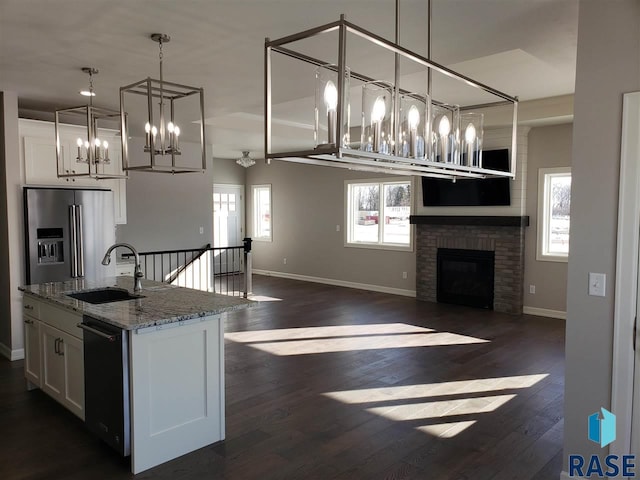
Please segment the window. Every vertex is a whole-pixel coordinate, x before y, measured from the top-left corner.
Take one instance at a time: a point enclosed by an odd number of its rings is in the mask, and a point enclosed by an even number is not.
[[[538,189],[538,231],[537,260],[567,262],[569,249],[569,238],[571,191],[571,167],[560,167],[558,168],[543,168],[539,170]]]
[[[264,241],[272,241],[271,201],[271,185],[255,185],[252,187],[253,197],[253,240]]]
[[[412,230],[408,220],[411,210],[411,180],[403,179],[399,181],[356,181],[346,182],[347,228],[347,246],[357,246],[408,250],[412,249]]]

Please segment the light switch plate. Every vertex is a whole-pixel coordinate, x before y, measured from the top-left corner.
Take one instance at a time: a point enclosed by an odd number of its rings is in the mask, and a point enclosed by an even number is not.
[[[606,274],[602,273],[597,273],[589,272],[589,296],[597,296],[604,297],[606,290]]]

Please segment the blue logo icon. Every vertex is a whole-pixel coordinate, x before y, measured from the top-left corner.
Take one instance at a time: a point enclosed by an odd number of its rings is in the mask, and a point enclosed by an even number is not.
[[[602,418],[599,412],[594,413],[588,417],[588,439],[598,444],[602,447],[604,447],[616,440],[616,416],[604,408],[601,408]]]

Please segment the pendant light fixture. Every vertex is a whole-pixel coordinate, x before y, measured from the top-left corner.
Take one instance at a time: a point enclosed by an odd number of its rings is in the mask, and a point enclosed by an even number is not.
[[[70,178],[85,177],[101,179],[127,178],[126,173],[121,173],[120,166],[114,164],[112,168],[104,168],[112,163],[111,156],[114,147],[105,137],[107,130],[117,128],[117,123],[120,117],[119,111],[93,106],[93,99],[96,95],[93,84],[93,76],[99,73],[98,69],[90,67],[83,67],[82,71],[89,75],[89,89],[81,91],[80,94],[88,97],[88,105],[55,110],[56,161],[57,165],[57,177],[62,178]],[[83,126],[83,131],[72,137],[71,133],[73,127],[61,126],[65,123]]]
[[[123,143],[123,170],[130,170],[167,173],[203,172],[206,168],[204,113],[204,96],[203,89],[166,81],[163,74],[163,45],[170,41],[170,37],[162,33],[153,33],[150,38],[159,45],[159,79],[148,78],[120,88],[120,106],[121,128]],[[200,148],[198,154],[183,152],[183,133],[192,124],[199,126]],[[130,136],[144,137],[144,144],[141,148],[131,146]]]
[[[243,151],[242,153],[242,157],[236,160],[236,163],[241,166],[247,168],[252,166],[256,163],[254,159],[252,159],[249,155],[250,151]]]
[[[439,64],[431,60],[431,0],[427,0],[427,26],[429,43],[426,57],[399,45],[400,17],[400,0],[395,0],[395,42],[391,41],[347,21],[344,15],[337,21],[275,40],[265,39],[265,160],[277,160],[382,173],[455,179],[495,177],[515,178],[518,98],[507,94]],[[482,168],[482,154],[485,112],[512,107],[510,172]],[[307,123],[301,115],[293,121],[283,116],[291,110],[291,99],[286,96],[293,89],[302,100],[294,101],[305,107],[314,90],[312,86],[315,80],[315,109],[307,114]],[[448,96],[445,101],[433,98],[432,77],[435,73],[442,82]],[[301,125],[296,144],[305,145],[294,149],[286,148],[291,139],[290,129],[294,125]],[[294,89],[278,84],[292,79],[302,83]],[[313,138],[306,139],[304,131],[311,122],[314,126]],[[465,102],[450,101],[458,91],[460,98],[473,99]],[[326,53],[322,58],[309,56],[309,51]],[[315,78],[311,78],[309,65],[315,67]],[[325,49],[332,40],[338,48]],[[361,98],[361,102],[351,104],[350,98]],[[421,74],[425,80],[422,84],[416,80]],[[351,118],[358,120],[359,124],[351,125]],[[275,145],[287,136],[287,142]],[[280,109],[283,113],[278,116],[273,115]],[[360,112],[351,112],[355,106]]]

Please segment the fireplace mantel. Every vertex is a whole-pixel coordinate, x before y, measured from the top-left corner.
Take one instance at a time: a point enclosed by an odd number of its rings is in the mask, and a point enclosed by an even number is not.
[[[461,216],[439,215],[410,215],[410,224],[433,225],[459,225],[482,226],[504,226],[525,227],[529,226],[529,216]]]

